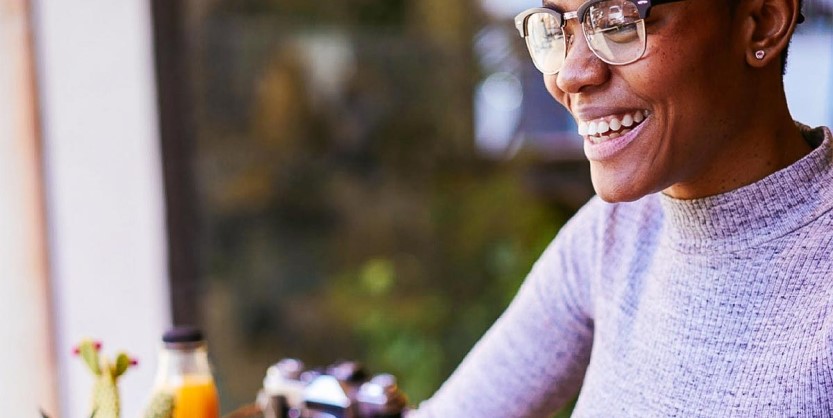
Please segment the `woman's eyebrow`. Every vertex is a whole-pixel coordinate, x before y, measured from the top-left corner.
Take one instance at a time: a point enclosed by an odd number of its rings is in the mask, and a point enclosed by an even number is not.
[[[546,8],[552,9],[561,12],[563,12],[562,8],[558,7],[553,0],[544,0],[542,6]]]

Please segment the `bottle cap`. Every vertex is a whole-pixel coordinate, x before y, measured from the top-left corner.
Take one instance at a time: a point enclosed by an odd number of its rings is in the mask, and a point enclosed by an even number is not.
[[[163,335],[162,340],[165,344],[167,346],[179,348],[196,347],[204,343],[204,337],[202,331],[198,328],[191,326],[177,326],[166,331]]]

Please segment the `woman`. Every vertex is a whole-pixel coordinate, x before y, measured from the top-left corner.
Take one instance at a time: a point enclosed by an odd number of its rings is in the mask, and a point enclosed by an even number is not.
[[[810,129],[794,122],[787,108],[781,76],[790,38],[801,17],[799,0],[591,0],[546,0],[545,7],[520,14],[516,22],[551,95],[571,112],[579,125],[597,194],[563,229],[532,270],[511,306],[477,345],[446,384],[413,415],[417,417],[470,418],[548,417],[578,394],[574,417],[716,417],[833,416],[833,136],[828,128]]]

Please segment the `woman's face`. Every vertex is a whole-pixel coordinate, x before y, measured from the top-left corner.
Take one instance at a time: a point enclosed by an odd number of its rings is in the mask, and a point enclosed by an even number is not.
[[[654,7],[647,22],[647,50],[641,59],[628,65],[611,66],[598,59],[589,49],[575,20],[568,21],[566,31],[576,35],[559,74],[544,76],[548,92],[572,113],[584,138],[585,154],[590,161],[593,184],[599,196],[608,201],[631,201],[661,190],[673,196],[686,198],[695,197],[699,190],[708,190],[707,183],[727,181],[733,158],[732,139],[744,130],[752,112],[743,110],[752,107],[743,101],[745,64],[742,46],[734,41],[732,16],[724,0],[688,0]],[[547,6],[563,11],[576,10],[584,1],[554,0],[545,2]],[[601,129],[605,134],[589,135]]]

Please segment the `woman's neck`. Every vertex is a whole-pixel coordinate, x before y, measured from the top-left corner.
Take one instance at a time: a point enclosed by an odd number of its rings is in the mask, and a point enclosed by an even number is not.
[[[694,182],[675,184],[665,190],[665,194],[678,199],[691,199],[717,195],[751,184],[793,164],[811,151],[812,147],[807,143],[790,115],[782,89],[763,93],[748,102],[754,108],[739,112],[738,116],[746,120],[737,124],[738,131],[728,136],[721,153],[709,165]],[[761,104],[756,107],[752,103]]]

